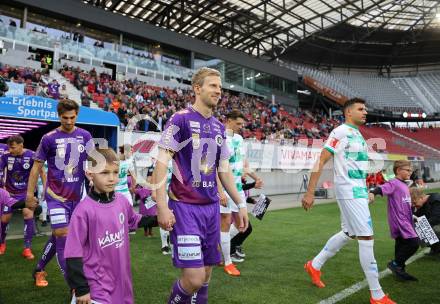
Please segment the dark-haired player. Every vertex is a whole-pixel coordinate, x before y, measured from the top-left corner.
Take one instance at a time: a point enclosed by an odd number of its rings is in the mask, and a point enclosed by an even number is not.
[[[48,261],[47,257],[52,257],[55,250],[62,273],[66,277],[66,265],[64,255],[64,251],[68,227],[73,210],[82,197],[85,177],[84,164],[87,158],[86,147],[93,146],[92,136],[88,131],[75,126],[79,111],[79,105],[73,100],[66,99],[58,101],[57,110],[61,126],[44,135],[36,152],[27,190],[27,204],[32,205],[31,200],[34,196],[34,190],[37,184],[38,174],[42,169],[44,162],[47,161],[48,168],[45,198],[47,203],[52,229],[52,236],[48,241],[43,251],[43,255],[34,273],[36,285],[40,287],[47,286],[46,275],[44,268]]]

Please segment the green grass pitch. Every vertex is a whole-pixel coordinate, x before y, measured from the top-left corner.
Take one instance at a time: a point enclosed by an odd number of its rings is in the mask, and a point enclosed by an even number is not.
[[[300,208],[268,212],[262,222],[251,217],[254,230],[244,246],[247,255],[245,263],[238,264],[243,276],[236,278],[228,277],[219,266],[214,271],[210,287],[209,303],[227,304],[264,303],[282,304],[303,303],[317,303],[364,279],[358,258],[358,246],[356,241],[352,241],[323,267],[323,280],[327,286],[324,290],[313,287],[303,269],[303,264],[320,250],[329,237],[340,229],[339,212],[336,203],[322,205],[317,205],[309,213]],[[59,270],[55,258],[47,267],[49,287],[41,289],[34,287],[31,277],[31,273],[36,261],[26,261],[21,258],[22,240],[12,240],[7,243],[8,247],[5,255],[0,257],[0,304],[36,304],[40,303],[51,304],[70,303],[68,290]],[[131,237],[131,245],[133,280],[136,303],[166,303],[170,287],[180,272],[173,268],[169,256],[161,255],[159,234],[156,229],[154,238],[143,237],[143,231],[139,230],[137,234]],[[408,303],[440,303],[440,294],[438,290],[438,277],[440,273],[440,258],[423,257],[407,267],[409,272],[419,278],[419,282],[402,283],[389,276],[380,281],[385,291],[399,304]],[[388,261],[393,257],[394,241],[390,238],[386,215],[386,204],[384,199],[378,199],[371,207],[375,236],[375,253],[380,271],[384,270]],[[369,294],[366,288],[339,303],[369,303]],[[47,237],[39,237],[34,239],[34,253],[38,259]]]

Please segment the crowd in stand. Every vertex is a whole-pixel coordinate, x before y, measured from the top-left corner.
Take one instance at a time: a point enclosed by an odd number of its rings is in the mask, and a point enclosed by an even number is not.
[[[67,97],[66,89],[65,85],[62,86],[55,80],[50,81],[47,75],[42,71],[34,70],[28,67],[14,67],[7,65],[2,65],[0,62],[0,76],[7,81],[25,85],[24,86],[24,95],[44,95],[56,99],[63,97]]]
[[[120,119],[121,127],[125,127],[130,119],[137,114],[148,114],[158,125],[144,120],[136,125],[136,129],[144,131],[161,131],[167,121],[175,112],[185,108],[192,103],[194,98],[193,93],[189,90],[178,88],[174,89],[151,86],[144,82],[134,79],[120,81],[112,80],[110,75],[104,73],[98,74],[95,69],[86,72],[78,68],[73,68],[66,65],[60,71],[63,76],[69,79],[76,88],[81,91],[81,102],[83,106],[90,106],[94,101],[105,111],[114,112]],[[302,138],[326,138],[331,130],[340,122],[327,117],[321,113],[310,113],[299,110],[295,113],[288,113],[281,105],[269,103],[257,97],[241,94],[237,96],[232,92],[225,90],[215,112],[216,117],[224,122],[226,113],[235,108],[240,109],[246,115],[247,121],[243,134],[245,138],[253,138],[263,140],[298,140]]]
[[[98,74],[94,68],[87,72],[80,69],[65,66],[60,71],[81,93],[81,105],[90,107],[93,102],[105,111],[114,112],[118,117],[121,123],[121,127],[125,128],[131,118],[139,114],[148,114],[153,120],[140,120],[135,126],[135,130],[144,131],[161,131],[167,121],[175,112],[185,108],[194,101],[193,91],[179,88],[173,89],[153,86],[141,81],[134,79],[119,81],[112,79],[110,75],[104,73]],[[245,115],[247,120],[243,133],[243,137],[272,142],[276,141],[297,143],[300,139],[325,139],[333,128],[339,124],[339,120],[329,119],[321,112],[310,112],[299,109],[294,113],[289,113],[280,104],[273,104],[257,97],[243,94],[237,95],[233,92],[225,90],[215,112],[215,116],[222,121],[226,119],[225,115],[233,109],[240,109]],[[39,71],[27,67],[20,68],[3,65],[0,69],[1,76],[8,81],[25,84],[25,95],[35,95],[42,93],[49,97],[56,99],[68,97],[65,84],[60,84],[55,80],[50,80],[43,70]]]

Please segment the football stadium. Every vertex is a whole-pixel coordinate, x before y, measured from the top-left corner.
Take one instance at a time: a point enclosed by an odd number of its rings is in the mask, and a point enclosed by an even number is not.
[[[0,2],[0,304],[92,304],[166,303],[170,304],[351,303],[389,304],[440,303],[438,280],[440,273],[440,61],[440,2],[428,0],[305,0],[299,1],[265,0],[9,0]]]

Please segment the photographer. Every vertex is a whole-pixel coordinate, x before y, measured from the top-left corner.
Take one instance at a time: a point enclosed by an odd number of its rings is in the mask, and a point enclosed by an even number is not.
[[[416,208],[415,215],[418,217],[425,215],[427,219],[432,228],[438,237],[440,238],[440,194],[436,193],[424,194],[422,188],[411,188],[410,190],[412,205]],[[440,255],[440,243],[436,243],[431,246],[431,250],[430,255]]]

